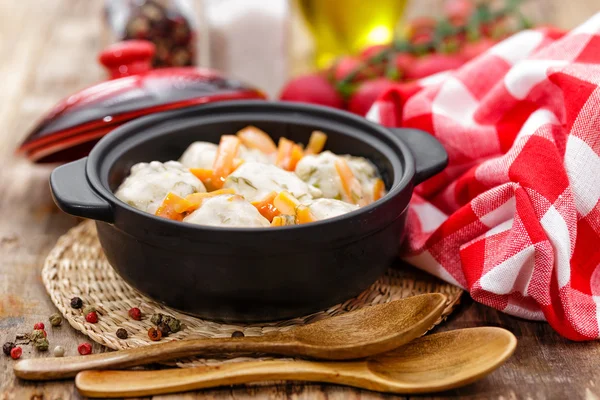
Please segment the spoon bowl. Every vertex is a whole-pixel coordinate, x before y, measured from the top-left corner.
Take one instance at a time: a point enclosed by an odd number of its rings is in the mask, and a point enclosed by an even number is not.
[[[434,392],[458,388],[482,378],[503,364],[514,352],[517,340],[513,334],[501,328],[491,327],[480,327],[445,332],[422,337],[393,351],[362,360],[338,362],[294,361],[260,361],[233,363],[216,366],[181,369],[171,369],[156,371],[86,371],[78,374],[75,381],[76,386],[83,396],[108,398],[119,397],[146,396],[263,381],[283,380],[334,383],[388,393],[407,394]]]
[[[430,329],[440,317],[446,305],[446,297],[438,292],[416,296],[368,307],[302,326],[258,336],[235,338],[198,339],[166,342],[138,348],[79,357],[25,359],[15,364],[14,369],[15,375],[22,379],[37,380],[61,379],[75,376],[78,372],[93,369],[120,369],[157,362],[198,355],[216,355],[228,353],[264,353],[291,356],[299,356],[335,360],[362,358],[392,350],[422,335]]]

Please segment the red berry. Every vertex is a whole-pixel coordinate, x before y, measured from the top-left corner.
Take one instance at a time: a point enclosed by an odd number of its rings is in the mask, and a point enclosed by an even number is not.
[[[412,64],[416,61],[416,57],[409,53],[400,53],[395,56],[395,63],[396,69],[398,73],[399,78],[404,78],[407,70],[411,68]]]
[[[423,41],[425,37],[429,40],[433,38],[437,22],[435,19],[428,17],[423,17],[419,18],[416,18],[409,22],[407,26],[407,36],[410,41],[414,43],[415,41],[419,42]]]
[[[419,79],[444,71],[458,68],[463,65],[466,61],[462,55],[454,54],[455,55],[445,54],[440,54],[436,53],[426,55],[416,60],[408,70],[406,70],[405,79]]]
[[[91,344],[87,343],[83,343],[79,345],[78,345],[77,349],[80,355],[87,355],[91,353],[92,352],[92,348]]]
[[[141,310],[135,306],[128,311],[129,316],[133,319],[138,321],[141,320]]]
[[[378,45],[374,45],[367,47],[361,51],[360,56],[361,59],[364,60],[368,59],[378,54],[390,46],[389,44],[376,44]]]
[[[13,350],[10,351],[10,355],[12,359],[16,359],[15,360],[20,358],[22,354],[22,348],[18,346],[15,347],[11,349]]]
[[[462,25],[466,23],[470,16],[473,12],[474,8],[474,3],[469,0],[446,0],[444,4],[444,13],[453,24],[458,25]]]
[[[45,327],[44,323],[40,322],[39,322],[35,324],[34,325],[33,329],[36,330],[44,330],[45,328]]]
[[[280,99],[286,101],[304,102],[318,104],[338,108],[343,108],[344,102],[340,94],[336,91],[334,86],[323,76],[319,74],[311,74],[298,77],[289,81],[283,89],[280,95]]]
[[[92,311],[93,312],[89,312],[85,317],[86,321],[90,323],[97,323],[98,321],[98,316],[96,312]]]
[[[361,116],[365,116],[377,98],[385,91],[395,85],[395,82],[384,78],[379,78],[374,80],[363,82],[358,89],[352,96],[349,101],[348,110]]]
[[[360,67],[360,72],[352,79],[353,83],[382,75],[383,70],[381,65],[371,65],[367,66],[363,64],[363,61],[353,57],[347,56],[343,56],[335,65],[333,71],[334,81],[340,81],[344,79],[356,69]]]
[[[344,56],[338,60],[334,67],[334,78],[337,82],[343,80],[346,76],[352,72],[362,64],[361,60],[353,57],[348,56]]]

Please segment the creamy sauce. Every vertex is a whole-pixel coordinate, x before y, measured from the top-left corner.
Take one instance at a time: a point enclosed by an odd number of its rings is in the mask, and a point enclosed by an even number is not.
[[[339,157],[343,157],[347,162],[354,175],[360,183],[363,193],[363,197],[369,202],[373,201],[373,192],[375,183],[379,177],[377,170],[373,164],[365,158],[346,155],[342,156],[338,156],[328,150],[317,155],[312,155],[306,156],[297,164],[295,172],[303,181],[320,189],[326,198],[339,199],[343,199],[343,189],[342,182],[335,166],[335,162]]]
[[[333,199],[322,198],[313,201],[308,206],[313,216],[319,220],[331,218],[348,213],[352,211],[357,210],[360,206]]]
[[[271,223],[259,213],[255,207],[238,195],[219,195],[203,201],[202,206],[186,217],[183,222],[202,225],[236,227],[268,227]]]
[[[214,160],[216,156],[218,145],[208,142],[202,142],[198,141],[191,144],[185,151],[180,158],[180,162],[188,168],[213,169]],[[265,154],[259,150],[247,148],[246,146],[240,145],[237,156],[237,158],[244,160],[246,162],[256,162],[269,164],[273,164],[275,156]]]
[[[115,194],[117,198],[138,209],[154,214],[168,192],[173,192],[179,196],[183,197],[196,192],[206,192],[204,185],[185,167],[181,163],[174,161],[170,161],[163,163],[157,161],[153,161],[149,163],[139,163],[133,166],[130,174],[119,187]]]
[[[224,186],[226,188],[231,188],[246,198],[250,202],[264,199],[267,195],[273,191],[277,192],[288,191],[301,202],[305,202],[322,196],[322,192],[304,182],[296,175],[292,172],[283,170],[273,165],[254,162],[246,162],[234,171],[226,180]]]

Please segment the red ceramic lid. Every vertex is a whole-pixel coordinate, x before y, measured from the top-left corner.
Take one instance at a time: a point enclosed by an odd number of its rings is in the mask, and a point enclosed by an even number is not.
[[[150,61],[154,53],[154,47],[150,42],[140,41],[124,41],[109,47],[100,54],[99,60],[109,71],[111,80],[94,85],[64,99],[51,110],[32,131],[18,149],[34,162],[65,162],[84,157],[99,139],[116,127],[135,118],[157,112],[210,102],[237,99],[265,99],[264,94],[256,89],[234,80],[225,78],[216,71],[191,67],[150,70]]]

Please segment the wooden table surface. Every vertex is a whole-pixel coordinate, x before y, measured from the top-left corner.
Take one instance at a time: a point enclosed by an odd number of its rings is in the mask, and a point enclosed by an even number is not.
[[[0,341],[13,340],[16,333],[30,330],[36,321],[47,321],[48,316],[56,311],[45,291],[40,278],[40,269],[45,257],[59,236],[78,221],[58,211],[53,204],[48,190],[48,177],[52,166],[36,166],[13,156],[14,149],[39,117],[61,98],[103,78],[103,73],[94,60],[100,46],[102,0],[79,0],[2,0],[0,4]],[[545,323],[530,322],[514,318],[466,299],[450,319],[438,329],[443,330],[486,325],[503,326],[518,336],[519,344],[516,353],[503,367],[485,379],[459,390],[421,398],[450,398],[461,396],[468,398],[528,399],[600,399],[600,342],[574,343],[561,338]],[[231,387],[186,394],[182,398],[243,399],[254,397],[286,399],[364,399],[403,398],[330,385],[308,384],[282,384],[277,386]],[[80,398],[71,381],[38,384],[16,380],[12,373],[12,360],[0,354],[0,399],[57,399]],[[564,28],[572,28],[598,10],[597,0],[564,1],[560,0],[532,0],[527,6],[530,14]],[[63,345],[69,354],[74,354],[77,343],[89,340],[67,325],[49,330],[50,346]],[[441,0],[414,0],[409,8],[408,16],[420,15],[438,9]],[[25,346],[23,358],[38,357],[29,346]],[[174,395],[154,397],[164,399],[181,397]],[[103,351],[99,345],[94,345],[94,352]]]

